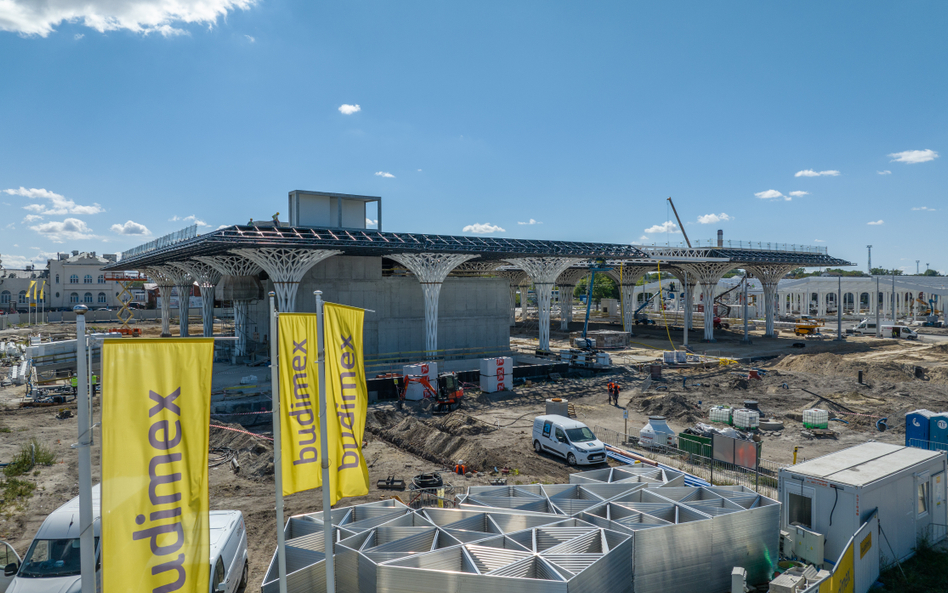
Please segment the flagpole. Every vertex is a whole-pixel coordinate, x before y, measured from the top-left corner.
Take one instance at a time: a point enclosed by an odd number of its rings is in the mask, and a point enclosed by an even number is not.
[[[332,534],[331,501],[331,486],[329,469],[327,412],[326,391],[324,337],[323,327],[324,323],[322,292],[318,290],[314,292],[316,302],[317,330],[318,379],[319,391],[320,447],[322,454],[321,466],[322,476],[323,518],[325,564],[326,570],[326,593],[335,593],[333,541]]]
[[[285,547],[283,487],[282,482],[281,427],[281,419],[279,389],[277,314],[275,303],[275,292],[269,291],[270,313],[270,356],[272,407],[272,413],[274,452],[275,502],[276,509],[277,547],[277,557],[279,584],[279,593],[287,593]]]
[[[82,593],[93,593],[95,589],[95,562],[92,495],[91,430],[89,387],[87,372],[85,318],[87,307],[78,304],[74,309],[76,317],[77,348],[76,352],[77,370],[77,390],[78,456],[80,552],[80,576]]]

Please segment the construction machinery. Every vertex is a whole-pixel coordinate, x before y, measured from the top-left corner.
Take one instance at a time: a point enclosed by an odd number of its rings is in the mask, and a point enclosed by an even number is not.
[[[821,334],[819,328],[825,325],[824,320],[810,317],[808,316],[802,316],[795,322],[794,333],[799,336],[813,336]]]
[[[433,413],[438,414],[448,413],[459,407],[463,396],[463,389],[458,381],[457,374],[453,372],[445,372],[437,375],[437,389],[433,387],[425,375],[403,375],[402,387],[399,393],[399,406],[401,407],[406,398],[410,383],[418,383],[423,387],[424,393],[423,398],[431,400],[434,404]]]

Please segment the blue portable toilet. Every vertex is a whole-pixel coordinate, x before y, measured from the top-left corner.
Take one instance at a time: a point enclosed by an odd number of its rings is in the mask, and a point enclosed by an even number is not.
[[[906,420],[905,445],[920,448],[927,449],[930,438],[930,432],[931,418],[936,414],[926,409],[919,409],[906,414]]]
[[[948,412],[935,413],[930,419],[929,439],[930,443],[930,449],[941,451],[948,451]]]

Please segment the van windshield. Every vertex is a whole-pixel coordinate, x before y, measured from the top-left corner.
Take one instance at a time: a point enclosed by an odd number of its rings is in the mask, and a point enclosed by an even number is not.
[[[570,441],[576,443],[586,442],[595,440],[596,437],[588,427],[584,427],[580,428],[577,428],[565,430]]]
[[[44,539],[34,540],[26,554],[17,577],[28,578],[42,578],[72,576],[79,575],[81,570],[80,561],[80,539]],[[94,543],[97,549],[99,540],[97,536]]]

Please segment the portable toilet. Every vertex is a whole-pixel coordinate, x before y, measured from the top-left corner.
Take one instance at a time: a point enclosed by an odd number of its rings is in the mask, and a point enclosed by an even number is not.
[[[936,414],[926,409],[920,409],[906,414],[906,420],[905,445],[925,449],[929,449],[931,418]]]
[[[948,412],[941,412],[931,416],[930,421],[929,434],[930,450],[948,451]]]

